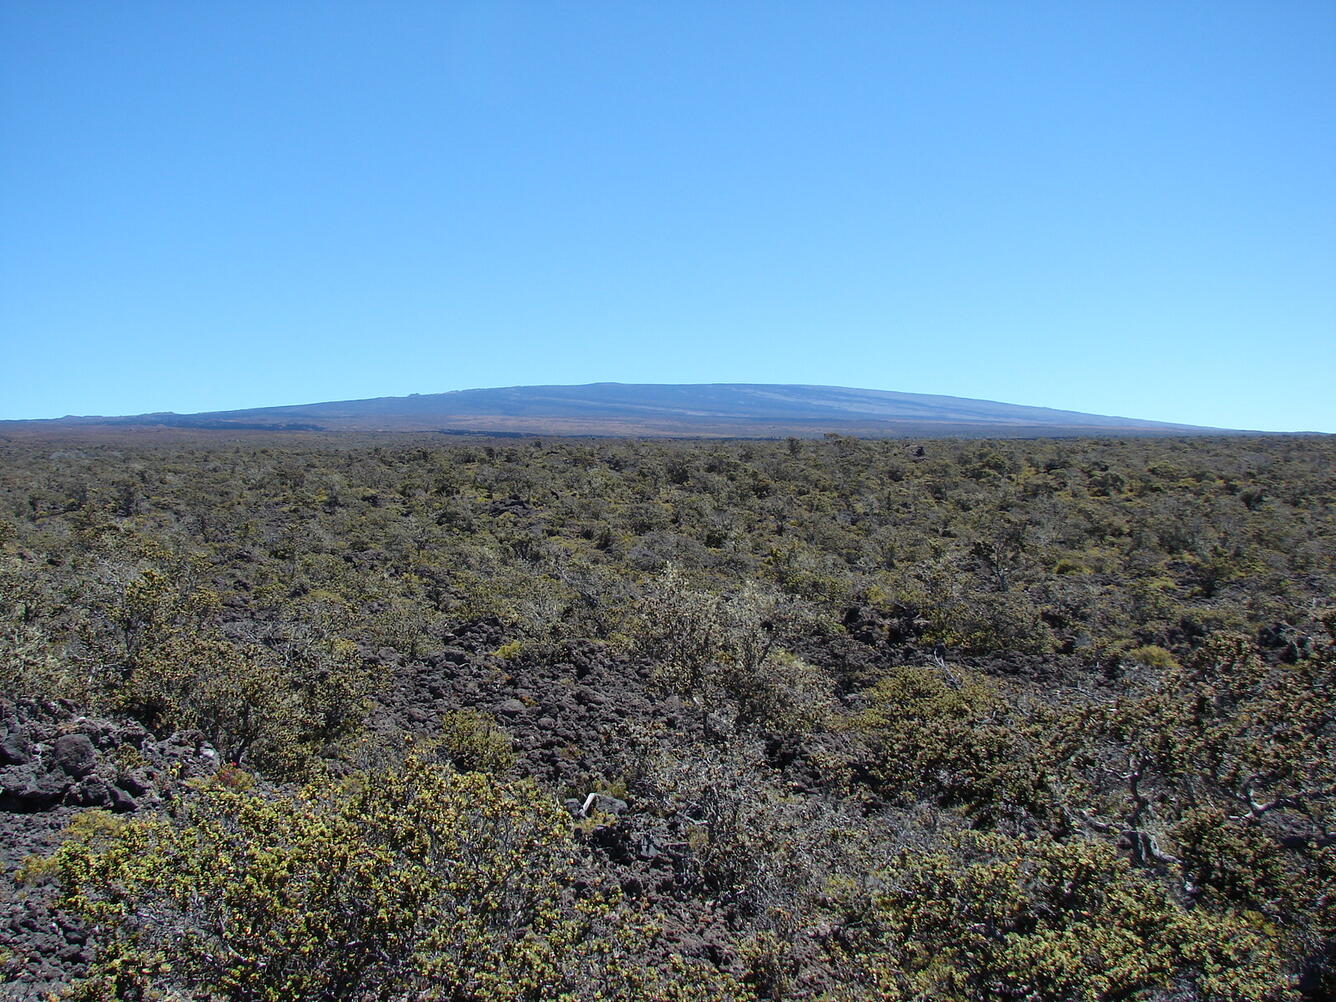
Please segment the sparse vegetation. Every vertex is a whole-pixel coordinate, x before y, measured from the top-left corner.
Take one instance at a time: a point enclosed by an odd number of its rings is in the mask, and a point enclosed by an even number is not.
[[[25,984],[23,908],[50,907],[68,933],[65,997],[262,999],[1319,1000],[1336,992],[1336,446],[1321,438],[936,441],[722,442],[324,438],[295,433],[289,439],[13,441],[0,445],[0,772],[11,833],[51,810],[69,813],[67,836],[23,862],[25,900],[5,913],[4,978]]]

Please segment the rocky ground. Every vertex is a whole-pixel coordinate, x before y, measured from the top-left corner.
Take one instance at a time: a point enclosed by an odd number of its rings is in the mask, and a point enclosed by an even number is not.
[[[122,814],[156,810],[179,794],[186,779],[209,775],[218,767],[217,755],[198,734],[180,733],[158,740],[140,725],[84,716],[68,701],[0,700],[0,960],[0,1000],[40,1000],[81,971],[91,958],[90,929],[52,909],[52,889],[41,884],[25,884],[16,878],[28,857],[50,854],[66,826],[77,813],[96,808]]]
[[[671,774],[679,749],[704,746],[708,712],[656,691],[649,681],[650,665],[628,653],[594,641],[569,642],[550,652],[522,651],[509,659],[497,653],[507,638],[499,621],[483,620],[432,640],[423,658],[406,659],[390,648],[362,651],[363,661],[386,679],[367,721],[368,746],[394,749],[439,738],[452,713],[468,708],[496,721],[511,739],[515,775],[531,777],[564,801],[590,851],[590,881],[615,882],[626,897],[652,907],[665,928],[659,948],[730,966],[728,931],[738,904],[694,894],[685,815],[676,812],[672,790],[642,771],[655,765]],[[52,853],[64,829],[79,812],[95,808],[122,814],[158,810],[182,794],[185,781],[214,773],[219,764],[217,753],[195,732],[155,736],[138,723],[86,716],[70,701],[0,700],[0,943],[4,946],[0,1000],[38,1000],[79,974],[89,961],[93,944],[89,929],[53,910],[50,886],[16,879],[26,859]],[[834,631],[805,639],[799,653],[830,674],[846,707],[858,706],[858,690],[879,666],[925,662],[933,652],[916,648],[907,624],[857,608]],[[787,797],[808,802],[811,814],[830,814],[819,759],[839,737],[831,733],[799,745],[758,748],[745,769],[764,764]],[[977,665],[996,674],[1073,671],[1074,665],[997,663]],[[335,770],[366,766],[351,743],[330,749]],[[882,806],[870,799],[862,809],[875,812]],[[668,782],[703,782],[710,778],[698,776]],[[709,768],[731,768],[722,760]]]
[[[368,733],[384,747],[438,738],[447,715],[468,707],[496,720],[512,740],[516,775],[532,777],[564,801],[592,851],[590,880],[614,880],[628,896],[651,903],[668,924],[663,948],[718,960],[728,919],[683,896],[685,843],[662,807],[627,793],[628,769],[668,735],[677,743],[701,732],[701,714],[675,697],[662,697],[648,683],[648,666],[595,642],[570,645],[549,656],[499,657],[495,652],[505,640],[500,623],[486,620],[439,639],[422,659],[404,660],[392,650],[364,651],[364,660],[386,674],[387,684],[368,717]],[[78,975],[92,957],[91,930],[53,910],[51,886],[17,879],[26,859],[51,854],[71,820],[82,811],[98,809],[124,814],[162,809],[191,778],[210,775],[219,765],[217,753],[195,732],[156,737],[139,724],[85,715],[70,701],[0,700],[0,940],[4,947],[0,1000],[38,1000]],[[360,765],[351,749],[336,749],[335,769]],[[794,790],[808,788],[795,778]]]

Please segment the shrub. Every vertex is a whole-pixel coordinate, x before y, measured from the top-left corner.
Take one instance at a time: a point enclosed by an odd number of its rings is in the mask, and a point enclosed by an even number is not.
[[[1178,663],[1171,652],[1162,647],[1155,645],[1143,645],[1128,652],[1127,657],[1134,662],[1150,668],[1159,669],[1178,668]]]
[[[1013,719],[1012,707],[997,684],[978,673],[941,664],[936,667],[895,667],[864,694],[869,707],[851,720],[864,743],[863,773],[878,794],[906,806],[926,795],[944,806],[960,807],[977,822],[988,823],[1023,814],[1046,816],[1052,808],[1044,750],[1035,735],[1033,722]]]
[[[523,649],[523,643],[518,640],[511,640],[498,647],[494,654],[497,658],[504,660],[512,660],[518,657],[521,653]]]
[[[826,884],[837,872],[856,872],[863,866],[860,823],[852,816],[828,801],[782,793],[758,745],[744,742],[676,747],[672,752],[650,757],[643,765],[636,791],[663,815],[689,851],[681,873],[688,888],[727,903],[765,926],[783,925],[784,915],[810,914]]]
[[[705,970],[691,971],[694,987],[675,991],[652,971],[633,969],[618,957],[644,946],[646,931],[620,919],[611,898],[590,889],[577,902],[572,893],[578,874],[568,815],[529,784],[504,785],[481,773],[453,774],[412,757],[395,771],[358,775],[342,787],[320,783],[295,796],[270,796],[212,784],[185,806],[181,824],[151,818],[73,834],[53,857],[63,905],[105,930],[99,958],[72,997],[89,1000],[185,996],[204,988],[213,1000],[433,999],[452,1002],[545,1002],[559,999],[656,997],[705,1000],[740,997],[726,980]]]
[[[1292,998],[1280,972],[1280,960],[1270,944],[1240,921],[1182,909],[1163,890],[1135,870],[1109,845],[1097,842],[1007,838],[994,834],[967,834],[932,852],[902,851],[881,875],[883,884],[861,911],[847,917],[855,966],[862,966],[861,980],[884,987],[883,997],[927,998],[963,1002],[986,998],[1025,999],[1035,1002],[1099,1002],[1131,998],[1189,998],[1260,1002]]]
[[[474,709],[466,708],[447,713],[441,718],[438,751],[461,772],[481,772],[499,775],[509,772],[516,761],[510,737],[492,718]]]
[[[676,569],[670,568],[647,588],[633,627],[635,644],[640,653],[653,661],[651,680],[662,690],[685,696],[697,705],[708,728],[711,712],[729,711],[738,727],[778,733],[803,733],[821,724],[829,714],[831,682],[827,674],[784,650],[779,644],[800,618],[791,600],[750,581],[732,595],[722,596],[691,588]]]

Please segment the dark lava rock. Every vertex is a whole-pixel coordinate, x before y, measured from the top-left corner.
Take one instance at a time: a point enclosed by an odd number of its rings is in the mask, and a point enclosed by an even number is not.
[[[0,811],[23,813],[42,811],[50,809],[59,803],[70,785],[70,778],[62,772],[42,770],[35,762],[0,771]]]
[[[21,765],[30,761],[32,756],[32,740],[25,730],[6,730],[0,733],[0,764],[11,765]]]
[[[601,793],[594,792],[589,794],[580,809],[580,816],[587,817],[599,813],[620,817],[627,810],[628,804],[624,800]]]
[[[137,797],[149,792],[152,788],[152,780],[145,770],[138,769],[121,773],[117,778],[117,785],[131,797]]]
[[[78,733],[64,735],[56,739],[53,748],[52,762],[70,776],[81,778],[92,772],[96,764],[96,756],[93,744],[85,734]]]
[[[112,803],[112,792],[115,788],[97,776],[90,776],[71,787],[66,796],[67,802],[75,806],[88,807],[109,808]]]
[[[0,969],[0,1001],[38,1002],[53,997],[85,970],[94,952],[93,931],[77,919],[55,909],[55,888],[46,883],[18,886],[14,874],[29,856],[48,856],[56,849],[71,818],[90,807],[124,814],[152,808],[179,795],[185,779],[210,775],[217,769],[217,754],[197,731],[157,740],[139,724],[80,715],[77,705],[66,701],[0,699],[0,940],[7,957]],[[133,750],[130,763],[117,751]]]

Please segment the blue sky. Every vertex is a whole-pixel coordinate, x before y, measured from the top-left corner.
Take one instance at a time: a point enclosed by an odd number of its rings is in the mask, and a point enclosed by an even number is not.
[[[1336,432],[1336,7],[1330,0],[1239,2],[610,3],[66,2],[6,0],[0,21],[0,418],[204,410],[526,383],[631,382],[804,382],[947,394],[1225,427]]]

